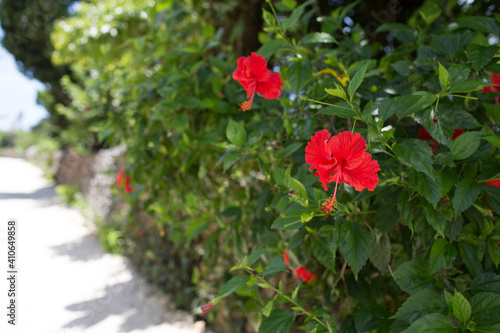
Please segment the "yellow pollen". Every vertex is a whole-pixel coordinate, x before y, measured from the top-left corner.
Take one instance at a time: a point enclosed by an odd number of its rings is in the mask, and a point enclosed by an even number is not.
[[[334,195],[331,195],[329,199],[325,201],[322,205],[322,211],[323,209],[326,213],[326,216],[328,216],[328,213],[332,213],[337,207],[337,201]]]
[[[240,104],[241,111],[247,111],[251,109],[252,101],[253,103],[252,99],[247,101],[246,101]]]

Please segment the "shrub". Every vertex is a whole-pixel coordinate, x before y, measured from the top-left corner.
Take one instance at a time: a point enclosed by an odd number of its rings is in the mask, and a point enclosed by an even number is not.
[[[376,33],[347,19],[357,3],[323,12],[313,0],[298,4],[294,1],[267,2],[261,7],[265,27],[257,34],[262,46],[255,52],[268,61],[252,84],[243,74],[232,74],[245,60],[238,60],[231,43],[244,42],[245,27],[222,24],[236,12],[237,2],[122,2],[109,0],[102,7],[82,2],[74,16],[58,23],[53,34],[56,51],[53,58],[61,64],[70,62],[79,82],[63,81],[74,101],[73,107],[59,108],[77,126],[91,122],[87,129],[109,144],[127,144],[128,173],[134,192],[119,194],[130,204],[132,220],[123,229],[136,231],[142,222],[151,241],[141,241],[124,232],[136,257],[142,256],[159,285],[167,285],[159,272],[175,274],[175,269],[164,268],[170,256],[161,239],[172,246],[191,280],[184,287],[197,293],[190,305],[228,331],[257,330],[261,333],[294,330],[313,332],[345,332],[498,331],[500,323],[493,314],[500,305],[498,282],[500,191],[494,180],[500,178],[499,110],[494,98],[499,96],[490,82],[492,73],[499,73],[498,52],[499,19],[480,5],[450,3],[443,10],[432,1],[426,2],[403,23],[379,24],[375,32],[393,41],[384,45],[369,35]],[[283,82],[279,97],[265,84],[276,71]],[[244,113],[238,108],[248,98],[253,98],[251,108]],[[146,211],[148,218],[136,218]]]

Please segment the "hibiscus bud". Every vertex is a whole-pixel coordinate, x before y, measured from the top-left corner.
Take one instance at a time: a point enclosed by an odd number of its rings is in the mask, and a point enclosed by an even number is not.
[[[206,314],[213,306],[213,305],[210,301],[209,303],[204,305],[201,307],[202,313],[202,314]]]

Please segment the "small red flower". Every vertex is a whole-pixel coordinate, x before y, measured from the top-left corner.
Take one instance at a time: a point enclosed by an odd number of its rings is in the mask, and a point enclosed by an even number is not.
[[[300,266],[299,268],[295,269],[292,271],[296,276],[298,279],[302,279],[303,280],[307,283],[309,284],[313,278],[314,279],[317,280],[317,275],[314,274],[307,270],[304,266]]]
[[[289,269],[290,269],[289,260],[289,256],[287,252],[283,248],[282,253],[283,251],[283,255],[285,266]]]
[[[238,62],[237,67],[232,76],[236,80],[243,86],[247,93],[248,100],[241,104],[240,105],[241,110],[244,111],[250,110],[255,93],[261,93],[265,99],[277,99],[280,97],[280,93],[283,82],[281,78],[277,72],[272,73],[267,67],[267,62],[262,55],[258,55],[253,51],[249,57],[241,57],[236,61]]]
[[[86,107],[82,110],[85,111],[85,112],[90,110],[92,108],[89,106],[84,106]]]
[[[209,303],[204,305],[201,307],[202,313],[202,314],[206,314],[213,306],[213,305],[210,301]]]
[[[487,186],[493,186],[500,187],[500,177],[499,179],[495,179],[487,182],[484,184]]]
[[[496,86],[492,86],[484,87],[482,92],[484,93],[489,92],[495,92],[500,93],[500,75],[498,74],[493,74],[490,82],[494,84],[496,84]],[[495,104],[499,104],[500,98],[500,97],[495,97]]]
[[[116,177],[117,186],[121,188],[124,188],[126,193],[132,193],[133,191],[129,184],[130,184],[130,176],[126,176],[125,175],[125,171],[123,168],[118,174]]]
[[[360,191],[366,188],[370,191],[374,190],[379,180],[377,173],[380,169],[378,162],[372,159],[372,156],[366,152],[366,142],[360,134],[347,131],[342,132],[335,136],[331,136],[327,129],[318,132],[312,137],[305,150],[306,153],[305,158],[307,164],[311,165],[311,170],[317,169],[315,176],[320,176],[319,181],[323,184],[323,188],[328,191],[327,184],[334,181],[336,182],[334,193],[328,201],[323,204],[323,208],[327,213],[333,211],[336,205],[336,194],[338,183],[346,183],[354,187],[356,191]]]

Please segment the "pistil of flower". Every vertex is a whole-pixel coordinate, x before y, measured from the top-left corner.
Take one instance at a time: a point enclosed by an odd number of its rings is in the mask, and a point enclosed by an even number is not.
[[[251,109],[251,105],[252,105],[256,90],[256,85],[254,85],[253,89],[252,87],[252,92],[250,98],[250,99],[240,104],[240,110],[243,111],[248,111]]]
[[[334,192],[334,194],[330,196],[330,198],[323,203],[322,206],[322,211],[323,209],[326,213],[326,216],[328,216],[328,213],[332,213],[337,207],[336,192],[337,192],[338,182],[340,175],[340,169],[337,176],[336,184]]]

